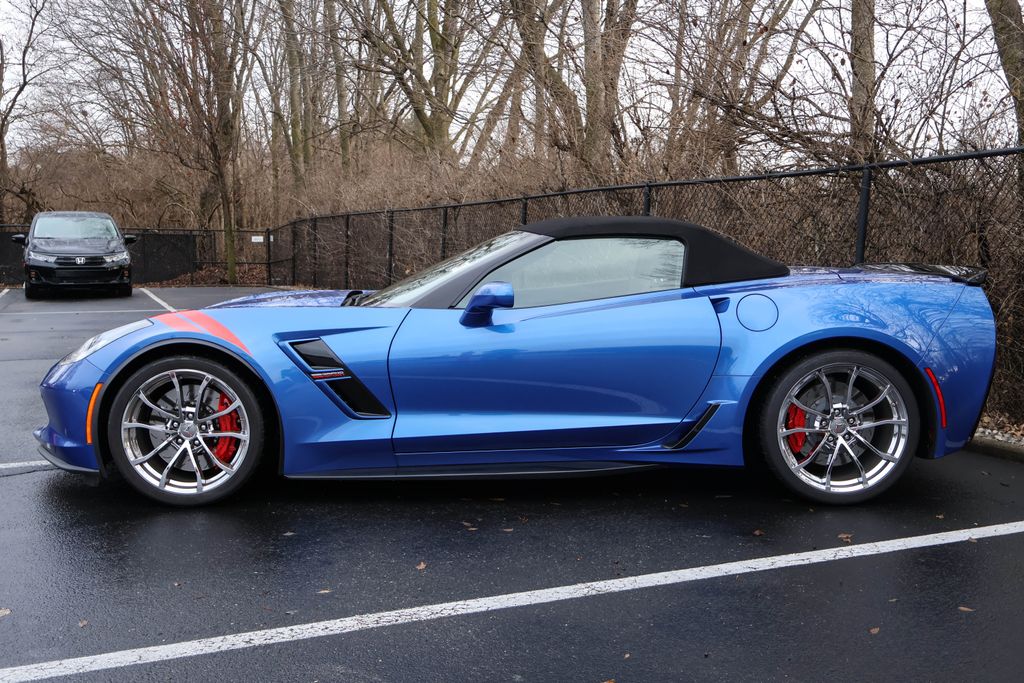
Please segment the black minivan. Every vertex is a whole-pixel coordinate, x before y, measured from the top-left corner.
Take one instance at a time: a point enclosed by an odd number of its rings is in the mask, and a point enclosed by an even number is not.
[[[28,235],[18,234],[12,236],[13,241],[24,245],[25,296],[30,299],[37,298],[46,291],[71,287],[111,289],[120,296],[132,296],[131,258],[125,246],[134,243],[137,238],[131,235],[123,235],[110,215],[104,213],[54,211],[37,213],[33,219]]]

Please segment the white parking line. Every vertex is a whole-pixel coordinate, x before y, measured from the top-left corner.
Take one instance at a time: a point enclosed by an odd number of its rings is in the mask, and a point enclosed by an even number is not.
[[[9,463],[0,463],[0,470],[21,468],[40,467],[44,466],[49,467],[54,467],[48,461],[42,460],[35,461],[28,461]]]
[[[171,306],[159,297],[151,292],[148,288],[142,287],[138,289],[144,293],[152,299],[158,304],[168,311],[176,313],[177,309]]]
[[[41,315],[64,315],[87,314],[116,314],[139,313],[149,313],[162,311],[165,309],[130,309],[108,310],[88,310],[70,309],[72,310],[48,311],[40,311],[0,312],[0,315],[33,317]]]
[[[339,619],[207,638],[189,641],[0,669],[0,682],[26,681],[90,672],[323,637],[395,625],[575,599],[728,576],[794,567],[949,544],[975,539],[1024,533],[1024,521],[797,553],[607,580],[353,616]]]
[[[0,297],[2,297],[10,291],[9,288],[5,288],[1,291],[0,292]]]

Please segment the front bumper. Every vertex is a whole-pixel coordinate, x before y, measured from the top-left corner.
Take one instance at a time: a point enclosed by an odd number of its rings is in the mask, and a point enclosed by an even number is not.
[[[108,266],[68,266],[48,264],[27,263],[25,267],[25,282],[40,286],[96,286],[126,284],[131,284],[131,264],[112,264]]]
[[[87,424],[89,403],[97,384],[101,382],[102,371],[86,359],[69,365],[54,365],[40,384],[40,391],[49,419],[49,424],[34,431],[34,435],[39,444],[39,452],[50,462],[60,468],[75,472],[100,473],[101,469],[94,445],[87,442]]]

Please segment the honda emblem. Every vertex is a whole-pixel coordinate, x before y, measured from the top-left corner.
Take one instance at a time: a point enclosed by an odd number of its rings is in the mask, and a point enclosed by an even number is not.
[[[83,257],[76,257],[74,262],[78,265],[84,265],[86,261],[87,260]]]

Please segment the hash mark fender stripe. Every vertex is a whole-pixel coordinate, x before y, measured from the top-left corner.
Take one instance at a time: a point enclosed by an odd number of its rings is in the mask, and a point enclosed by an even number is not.
[[[168,313],[156,316],[152,319],[165,324],[175,330],[187,332],[207,333],[239,348],[249,355],[250,351],[242,341],[224,325],[207,314],[198,311],[190,310],[173,313]]]
[[[224,325],[212,317],[199,311],[191,310],[187,311],[182,311],[179,315],[183,316],[193,323],[203,328],[212,335],[238,347],[248,354],[250,353],[245,344]]]

